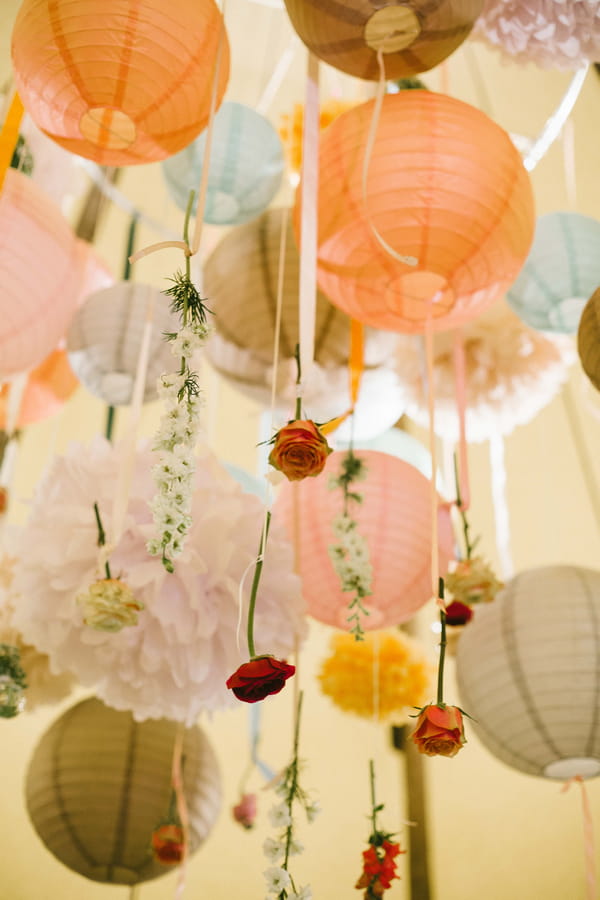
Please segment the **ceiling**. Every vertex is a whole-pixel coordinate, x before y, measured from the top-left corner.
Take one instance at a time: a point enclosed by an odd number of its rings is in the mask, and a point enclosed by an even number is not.
[[[584,898],[582,823],[578,795],[562,792],[560,784],[523,775],[496,761],[470,733],[466,748],[454,759],[425,759],[424,770],[431,875],[435,900],[507,900]],[[368,758],[375,758],[386,826],[409,842],[403,757],[390,746],[390,729],[342,714],[319,692],[314,675],[326,650],[330,630],[315,623],[299,664],[299,680],[305,695],[301,748],[304,784],[317,792],[324,813],[301,833],[306,849],[296,863],[302,884],[310,881],[316,898],[352,896],[368,829]],[[558,562],[598,567],[600,508],[599,408],[575,365],[567,389],[529,425],[518,428],[505,441],[511,546],[515,570]],[[128,896],[128,889],[87,882],[58,863],[41,844],[28,819],[23,800],[23,779],[36,741],[72,699],[57,708],[45,708],[2,723],[2,765],[0,777],[4,814],[0,819],[1,872],[0,900],[98,900]],[[219,756],[225,792],[224,808],[212,836],[188,865],[185,896],[249,900],[264,893],[262,841],[270,832],[265,812],[271,801],[259,790],[258,828],[245,833],[232,820],[228,809],[237,801],[237,787],[247,756],[248,709],[240,708],[201,720]],[[228,0],[225,15],[232,51],[232,69],[227,98],[254,106],[260,102],[273,122],[303,98],[306,55],[276,1]],[[441,89],[481,107],[509,132],[535,138],[560,101],[572,76],[506,63],[474,40],[458,50],[444,66],[423,76],[430,89]],[[600,182],[597,135],[600,124],[600,77],[591,69],[572,116],[577,193],[568,184],[563,141],[558,140],[532,173],[538,214],[568,208],[600,218]],[[88,440],[104,428],[104,405],[80,390],[57,419],[30,427],[24,435],[16,467],[14,522],[27,516],[27,500],[52,453],[62,451],[71,440]],[[257,466],[256,445],[263,433],[262,410],[206,369],[208,441],[220,458],[254,472]],[[138,235],[141,247],[161,238],[152,222],[175,236],[181,232],[181,215],[168,198],[158,164],[122,171],[119,186],[121,206],[133,205],[145,215]],[[486,555],[498,568],[488,445],[476,444],[469,451],[472,491],[471,525]],[[287,763],[291,749],[292,691],[270,698],[262,709],[262,754],[276,770]],[[117,277],[121,270],[128,212],[117,204],[106,205],[99,225],[95,244]],[[373,87],[322,66],[321,95],[364,99],[373,94]],[[171,249],[137,263],[136,276],[160,286],[180,261]],[[3,0],[0,6],[0,82],[10,76],[10,31],[19,3]],[[177,877],[171,874],[141,887],[140,896],[147,900],[175,896]],[[434,662],[436,639],[430,628],[436,612],[429,608],[418,617],[418,629]],[[587,788],[597,824],[596,856],[600,850],[600,784],[596,778]],[[150,435],[159,415],[155,404],[143,410],[141,433]],[[385,897],[409,900],[407,872]],[[205,256],[224,232],[206,227],[201,255]],[[278,66],[286,71],[270,102],[265,93]],[[449,663],[447,696],[455,690],[453,664]],[[118,417],[117,434],[126,433],[125,417]],[[77,201],[65,210],[74,217]]]

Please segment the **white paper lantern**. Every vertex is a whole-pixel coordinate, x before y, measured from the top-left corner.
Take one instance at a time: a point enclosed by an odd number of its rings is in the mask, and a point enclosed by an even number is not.
[[[523,772],[548,778],[565,779],[575,776],[590,777],[600,775],[600,572],[572,566],[549,566],[523,571],[508,583],[493,603],[480,606],[459,639],[456,660],[457,676],[462,708],[472,717],[471,727],[490,752],[507,764]]]
[[[280,186],[285,164],[282,142],[274,128],[268,120],[251,108],[238,103],[225,102],[215,116],[212,139],[204,218],[207,223],[218,225],[232,225],[246,222],[262,213],[274,198]],[[191,189],[198,191],[206,149],[206,131],[183,150],[163,162],[162,168],[170,193],[179,207],[185,211]]]
[[[177,319],[170,313],[169,298],[155,288],[134,282],[123,281],[113,286],[90,295],[72,321],[67,338],[67,346],[70,364],[82,384],[93,394],[109,404],[117,406],[130,403],[147,316],[150,310],[152,318],[152,331],[144,397],[147,403],[157,397],[156,380],[163,372],[173,370],[173,358],[169,345],[163,338],[163,332],[178,330]]]
[[[600,284],[600,222],[593,218],[576,213],[560,211],[541,216],[537,221],[534,240],[530,252],[518,277],[506,295],[507,301],[524,322],[533,328],[543,331],[574,334],[577,330],[583,307],[592,293]]]

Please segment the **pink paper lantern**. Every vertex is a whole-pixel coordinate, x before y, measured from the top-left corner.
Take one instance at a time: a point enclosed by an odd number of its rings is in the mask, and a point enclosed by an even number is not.
[[[431,540],[432,534],[430,481],[415,467],[386,453],[360,450],[355,454],[365,461],[367,478],[356,483],[356,489],[363,497],[362,504],[354,504],[350,512],[358,524],[358,531],[367,540],[371,564],[373,568],[372,595],[362,602],[370,614],[361,620],[364,630],[384,628],[405,622],[431,598]],[[297,526],[298,562],[304,596],[310,616],[329,625],[348,630],[348,604],[353,595],[341,591],[339,578],[328,555],[328,547],[336,542],[332,527],[332,520],[342,512],[343,498],[341,488],[330,489],[330,478],[338,476],[345,451],[336,451],[330,455],[323,475],[293,484],[285,481],[274,506],[274,520],[284,521],[292,541]],[[454,558],[454,543],[449,506],[440,500],[438,510],[438,541],[440,573],[445,574],[450,560]]]
[[[13,169],[8,169],[0,197],[0,377],[6,377],[38,365],[55,347],[65,332],[76,307],[82,275],[82,266],[75,235],[58,209],[30,179]]]

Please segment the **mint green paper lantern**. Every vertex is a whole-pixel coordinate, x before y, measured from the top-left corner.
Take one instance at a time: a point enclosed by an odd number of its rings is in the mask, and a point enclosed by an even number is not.
[[[244,223],[256,217],[268,207],[279,189],[285,165],[283,145],[276,131],[269,121],[250,107],[235,102],[227,102],[222,104],[214,120],[204,218],[205,222],[216,225],[234,225]],[[161,163],[171,197],[182,210],[186,209],[191,189],[198,192],[206,147],[206,130],[185,149]]]
[[[532,248],[518,277],[507,294],[506,299],[517,315],[529,326],[539,331],[569,334],[576,333],[584,306],[591,295],[600,284],[600,222],[590,217],[571,212],[555,212],[538,217]]]

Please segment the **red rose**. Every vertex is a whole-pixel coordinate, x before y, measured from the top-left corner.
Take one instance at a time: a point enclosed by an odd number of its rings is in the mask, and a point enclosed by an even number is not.
[[[291,481],[300,480],[320,474],[325,466],[327,457],[332,451],[328,444],[326,439],[312,420],[295,420],[278,431],[274,439],[274,445],[269,456],[269,463],[276,469],[280,471]]]
[[[226,686],[231,689],[237,698],[245,702],[252,703],[257,702],[272,694],[280,692],[285,685],[285,681],[295,673],[295,667],[271,656],[262,656],[253,659],[241,665],[226,682]]]
[[[473,609],[468,605],[460,601],[454,600],[445,608],[446,620],[447,624],[453,626],[461,626],[469,622],[473,615]]]
[[[431,704],[422,709],[418,718],[416,728],[412,735],[412,739],[420,752],[430,756],[438,755],[448,757],[454,757],[466,742],[461,711],[457,707],[451,706]]]
[[[156,828],[152,834],[151,843],[153,856],[155,860],[165,865],[177,865],[182,862],[185,852],[185,845],[184,832],[182,826],[174,823],[167,823]]]

